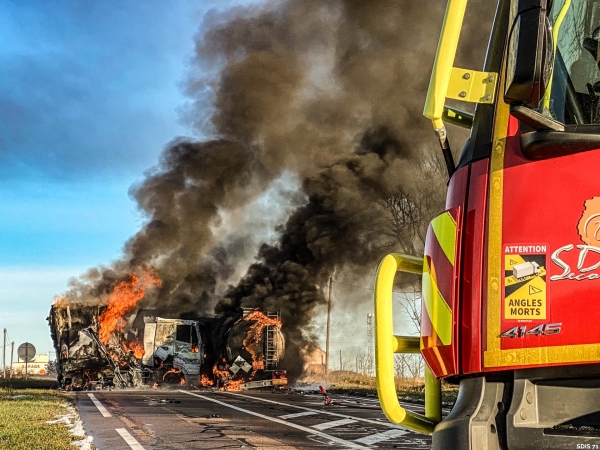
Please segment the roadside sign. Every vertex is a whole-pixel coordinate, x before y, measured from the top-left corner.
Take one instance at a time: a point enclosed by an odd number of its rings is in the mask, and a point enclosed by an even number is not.
[[[36,354],[36,350],[33,344],[26,342],[25,342],[18,347],[18,358],[25,362],[31,362],[35,356]]]

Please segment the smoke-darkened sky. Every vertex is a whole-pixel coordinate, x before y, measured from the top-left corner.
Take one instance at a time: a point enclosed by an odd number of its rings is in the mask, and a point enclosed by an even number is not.
[[[141,218],[128,194],[129,186],[143,178],[143,172],[154,165],[167,142],[179,135],[199,135],[180,120],[186,101],[183,87],[194,52],[194,37],[207,17],[232,7],[260,2],[249,0],[210,0],[170,2],[152,1],[121,1],[83,2],[67,0],[51,2],[41,1],[6,1],[0,3],[0,207],[0,328],[7,327],[10,338],[18,344],[29,340],[43,353],[51,349],[51,343],[45,318],[53,296],[66,290],[68,279],[97,264],[107,264],[120,256],[123,244],[140,226]]]
[[[10,5],[7,9],[9,41],[17,43],[6,55],[6,91],[1,93],[0,114],[7,125],[0,134],[0,174],[4,174],[6,249],[0,247],[9,283],[35,285],[49,269],[69,271],[73,277],[89,270],[71,285],[67,299],[101,303],[118,282],[150,266],[163,283],[142,300],[140,307],[156,307],[161,315],[182,316],[189,313],[233,314],[243,306],[282,311],[288,351],[295,361],[313,336],[315,317],[323,313],[325,282],[334,273],[337,282],[369,284],[378,259],[390,249],[420,254],[425,224],[443,208],[445,181],[435,147],[428,122],[420,115],[445,2],[434,2],[424,7],[413,2],[337,0],[290,0],[228,10],[237,2],[218,2],[221,11],[210,11],[210,1],[194,6],[185,2],[173,8],[156,3],[61,3],[59,7]],[[402,216],[403,229],[395,229],[386,201],[395,198],[411,208],[410,216]],[[365,300],[354,291],[342,299],[346,313],[361,310]],[[7,292],[18,304],[18,289]]]

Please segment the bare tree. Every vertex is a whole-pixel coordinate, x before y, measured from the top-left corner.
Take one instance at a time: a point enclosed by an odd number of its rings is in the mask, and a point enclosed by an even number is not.
[[[402,309],[405,316],[409,319],[409,323],[412,325],[412,329],[407,332],[410,334],[415,334],[419,332],[421,323],[421,290],[420,283],[415,282],[415,284],[403,287],[402,290],[393,292],[397,298],[396,300]]]
[[[415,242],[415,236],[419,235],[419,229],[421,221],[419,207],[413,198],[403,187],[399,187],[392,191],[383,191],[379,203],[389,214],[389,221],[386,227],[385,234],[395,239],[393,245],[399,248],[402,252],[411,254],[416,253],[419,242]]]

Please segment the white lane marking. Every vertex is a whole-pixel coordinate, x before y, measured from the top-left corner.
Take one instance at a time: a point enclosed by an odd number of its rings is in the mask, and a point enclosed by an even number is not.
[[[405,430],[398,429],[394,430],[389,430],[384,432],[371,435],[355,440],[356,442],[367,445],[371,445],[388,440],[398,438],[408,433],[409,432]]]
[[[288,414],[280,416],[279,417],[279,418],[284,419],[289,419],[306,416],[319,414],[318,413],[310,411],[307,411],[303,412]]]
[[[341,420],[325,422],[323,423],[311,426],[311,428],[314,428],[318,430],[323,430],[336,427],[345,425],[358,422],[357,420],[351,419],[339,419]]]
[[[145,450],[143,446],[124,428],[115,429],[117,432],[129,446],[132,450]]]
[[[100,402],[95,396],[94,394],[88,393],[88,396],[99,411],[102,415],[104,417],[112,417],[112,416],[108,411]]]
[[[380,403],[378,399],[373,398],[352,396],[344,395],[340,395],[340,399],[344,402],[344,399],[350,399],[356,401],[357,405],[360,405],[366,403],[372,403],[372,404],[380,407]],[[424,406],[423,404],[409,403],[402,401],[400,401],[401,406],[406,409],[413,411],[423,410]],[[303,396],[308,397],[322,398],[322,395],[312,394],[306,394]],[[450,413],[451,408],[446,407],[442,407],[442,412]],[[322,401],[317,403],[309,403],[312,404],[317,404],[321,405],[324,403]],[[336,399],[338,398],[336,395]]]
[[[218,394],[227,395],[237,396],[250,399],[258,400],[264,402],[290,407],[307,411],[313,411],[319,414],[324,414],[344,418],[349,418],[368,423],[384,426],[391,428],[398,429],[404,429],[404,428],[393,424],[388,422],[381,422],[376,420],[363,418],[354,416],[350,416],[346,414],[340,414],[327,411],[323,410],[317,410],[310,408],[299,406],[292,404],[275,401],[262,398],[255,396],[251,396],[224,391],[219,391]]]
[[[219,404],[226,407],[236,410],[277,423],[303,431],[313,435],[318,435],[328,440],[342,445],[347,448],[359,448],[363,449],[369,447],[364,447],[363,445],[341,439],[331,435],[326,434],[311,428],[306,427],[283,420],[265,415],[245,409],[208,397],[191,392],[182,390],[177,392],[197,397],[204,400]]]

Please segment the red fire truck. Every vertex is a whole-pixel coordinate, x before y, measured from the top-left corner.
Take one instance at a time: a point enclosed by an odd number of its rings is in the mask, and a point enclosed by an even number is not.
[[[497,8],[483,71],[453,67],[467,0],[449,0],[424,113],[431,120],[445,157],[450,177],[445,210],[431,222],[428,230],[424,258],[391,253],[382,260],[377,273],[375,298],[377,378],[380,401],[390,422],[433,435],[433,449],[600,449],[600,304],[600,189],[600,2],[596,0],[489,0],[490,8]],[[394,337],[392,330],[391,292],[397,270],[422,274],[421,338]],[[413,414],[399,405],[393,382],[393,352],[420,352],[426,361],[426,415]],[[471,134],[456,165],[453,160],[446,133],[445,122],[470,128]],[[460,385],[458,398],[450,414],[441,421],[440,379]],[[473,115],[445,106],[447,98],[476,103]]]

